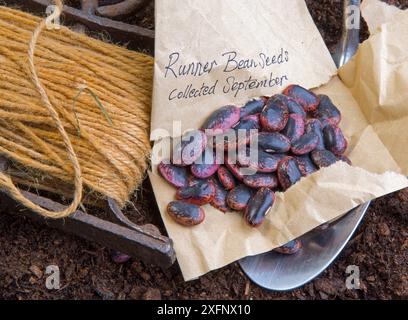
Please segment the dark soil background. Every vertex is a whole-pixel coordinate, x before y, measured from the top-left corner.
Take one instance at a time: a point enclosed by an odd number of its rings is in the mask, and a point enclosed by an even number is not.
[[[408,299],[408,189],[374,201],[368,211],[363,223],[338,259],[319,277],[302,288],[286,293],[269,292],[254,285],[245,277],[237,264],[233,264],[220,270],[212,272],[198,280],[185,283],[176,264],[168,271],[136,261],[130,261],[122,265],[115,264],[111,259],[109,250],[97,244],[88,242],[73,236],[67,235],[12,213],[0,215],[0,299],[337,299]],[[342,1],[328,0],[307,0],[310,11],[328,47],[332,50],[339,39],[341,34]],[[134,196],[135,208],[126,211],[132,220],[139,223],[151,222],[161,225],[159,213],[151,209],[155,207],[149,183],[145,183],[144,188]],[[52,264],[58,265],[61,271],[61,289],[57,291],[46,290],[44,273],[46,266]],[[345,286],[346,272],[347,265],[358,265],[361,273],[361,290],[347,290]],[[126,18],[126,22],[135,23],[153,29],[153,5],[149,5],[131,17]],[[408,0],[392,1],[387,2],[404,9],[408,7]],[[363,25],[362,40],[367,37],[367,27]],[[79,1],[71,0],[70,4],[77,6]]]

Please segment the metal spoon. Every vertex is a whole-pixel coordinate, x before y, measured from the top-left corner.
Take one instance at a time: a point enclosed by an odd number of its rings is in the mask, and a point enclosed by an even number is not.
[[[312,280],[327,268],[341,252],[348,242],[360,223],[370,203],[369,202],[352,210],[343,217],[332,223],[328,229],[322,230],[315,229],[301,237],[303,248],[297,253],[293,255],[284,255],[272,251],[264,254],[245,258],[240,260],[239,263],[244,272],[253,282],[262,287],[271,290],[282,291],[291,290],[301,286]],[[360,7],[360,0],[344,0],[344,7],[343,30],[342,38],[337,46],[336,52],[333,56],[335,63],[339,67],[346,63],[355,53],[358,47],[359,41],[359,29],[347,29],[347,12],[346,8],[351,5]]]

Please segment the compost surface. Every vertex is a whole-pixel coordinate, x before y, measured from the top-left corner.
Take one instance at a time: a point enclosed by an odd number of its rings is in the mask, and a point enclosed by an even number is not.
[[[198,280],[185,283],[176,263],[172,268],[165,270],[136,261],[130,261],[122,265],[115,264],[111,259],[109,250],[99,245],[57,231],[12,213],[0,216],[0,299],[362,299],[408,299],[408,189],[376,200],[372,203],[362,224],[338,259],[322,274],[316,279],[302,288],[286,293],[271,293],[252,284],[244,275],[237,264],[209,273]],[[341,36],[342,1],[323,0],[319,1],[307,0],[310,11],[328,47],[332,50]],[[133,198],[134,206],[130,206],[126,212],[131,219],[138,223],[155,223],[164,232],[159,213],[151,208],[155,208],[153,196],[149,182],[145,182],[142,189]],[[61,273],[61,288],[57,290],[47,290],[45,284],[45,268],[53,264],[59,266]],[[149,5],[136,15],[126,18],[126,22],[138,24],[148,28],[153,28],[153,6]],[[360,266],[360,290],[350,290],[346,288],[346,268],[350,265]],[[403,9],[408,8],[408,0],[386,1]],[[367,29],[364,23],[362,35],[362,40],[367,39]],[[71,0],[71,5],[77,5],[78,1]]]

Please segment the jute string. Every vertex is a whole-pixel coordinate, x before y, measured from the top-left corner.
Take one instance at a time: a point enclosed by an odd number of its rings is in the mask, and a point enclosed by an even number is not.
[[[87,194],[113,198],[123,206],[142,180],[147,168],[147,158],[150,152],[150,144],[148,138],[153,67],[153,59],[148,56],[95,40],[62,27],[58,30],[46,30],[46,25],[62,13],[62,0],[55,0],[56,8],[53,15],[43,20],[31,15],[5,7],[0,8],[0,155],[10,159],[14,166],[6,173],[0,173],[0,187],[21,204],[45,217],[60,218],[72,214],[83,200],[84,188]],[[15,183],[62,194],[73,201],[63,210],[55,212],[44,209],[25,198]],[[98,100],[105,110],[100,110]]]

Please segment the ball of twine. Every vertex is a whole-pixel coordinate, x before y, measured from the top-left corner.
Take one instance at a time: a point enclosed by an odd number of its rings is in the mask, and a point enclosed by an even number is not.
[[[0,95],[0,155],[10,159],[14,165],[8,172],[0,173],[0,187],[21,204],[45,217],[60,218],[72,214],[83,200],[84,189],[87,197],[95,194],[115,199],[120,205],[124,205],[130,195],[143,180],[148,164],[148,157],[150,153],[149,131],[153,69],[153,59],[146,55],[130,51],[124,48],[92,39],[84,35],[75,33],[62,26],[56,30],[48,30],[45,26],[62,13],[62,1],[55,0],[56,9],[51,16],[43,20],[32,15],[5,7],[0,7]],[[49,211],[31,202],[23,196],[16,183],[59,193],[72,199],[72,203],[59,212]]]

